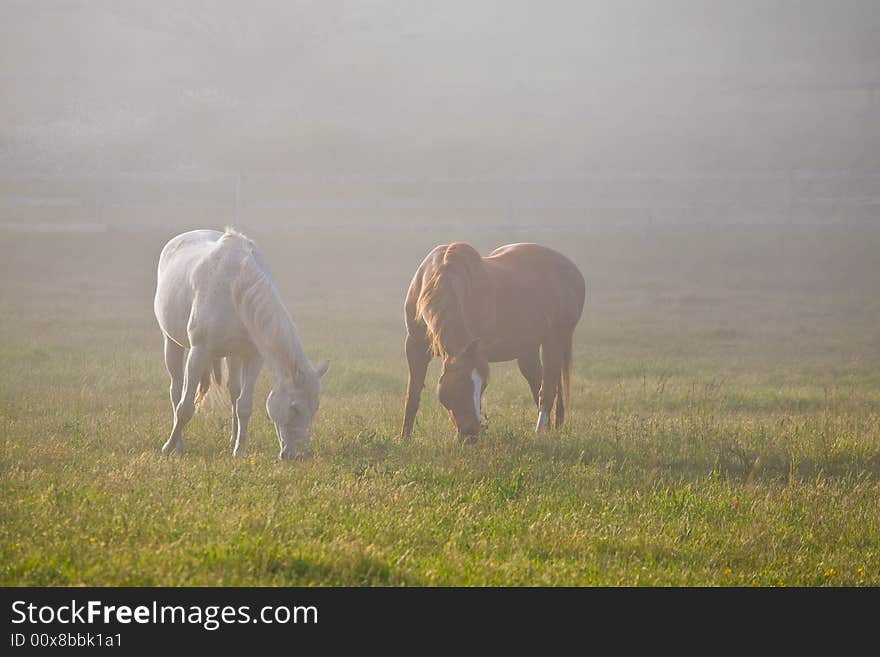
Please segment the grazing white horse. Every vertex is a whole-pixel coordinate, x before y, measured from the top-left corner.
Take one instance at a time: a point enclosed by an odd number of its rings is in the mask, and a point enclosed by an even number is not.
[[[165,363],[171,379],[170,395],[174,414],[173,430],[161,451],[166,455],[183,449],[183,430],[213,380],[220,382],[222,358],[226,358],[228,374],[227,386],[233,406],[232,444],[234,457],[242,456],[246,453],[248,423],[252,412],[254,388],[264,362],[271,372],[274,384],[266,403],[268,415],[275,424],[282,459],[292,459],[310,445],[309,429],[319,406],[320,379],[330,367],[327,359],[314,368],[306,356],[295,325],[282,301],[265,260],[252,241],[242,234],[227,228],[225,232],[210,230],[196,230],[177,235],[165,245],[160,255],[154,307],[156,317],[164,336]]]

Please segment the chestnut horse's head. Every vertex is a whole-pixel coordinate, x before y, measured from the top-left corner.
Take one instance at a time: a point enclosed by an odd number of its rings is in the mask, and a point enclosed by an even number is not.
[[[479,338],[475,338],[462,350],[457,354],[444,356],[440,375],[437,386],[438,401],[449,411],[450,418],[460,434],[464,436],[475,436],[480,432],[482,423],[481,403],[482,394],[487,385],[489,372],[488,361],[479,344]]]

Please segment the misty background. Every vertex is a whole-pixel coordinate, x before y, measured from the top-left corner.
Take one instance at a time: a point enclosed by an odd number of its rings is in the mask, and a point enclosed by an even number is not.
[[[7,224],[32,221],[35,207],[44,222],[92,221],[119,224],[159,221],[160,210],[209,211],[221,221],[303,221],[328,214],[379,223],[422,215],[457,220],[480,215],[511,223],[653,221],[871,220],[880,205],[880,6],[872,0],[795,0],[723,2],[629,0],[624,2],[479,0],[465,2],[375,1],[232,2],[224,0],[150,3],[92,0],[3,0],[0,28],[0,197]]]

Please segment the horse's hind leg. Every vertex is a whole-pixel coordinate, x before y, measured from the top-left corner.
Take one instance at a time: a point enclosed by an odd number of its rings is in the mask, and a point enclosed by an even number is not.
[[[164,340],[164,355],[166,367],[171,379],[170,394],[172,406],[172,411],[176,413],[176,407],[180,400],[183,386],[185,349],[165,335]]]
[[[555,411],[555,420],[554,427],[557,429],[561,428],[564,422],[565,414],[564,390],[562,380],[562,374],[560,370],[559,381],[557,385],[557,389]]]
[[[236,357],[226,356],[228,374],[227,387],[230,397],[232,409],[232,426],[230,442],[230,447],[233,449],[238,438],[239,422],[237,410],[237,403],[241,393],[241,359]]]
[[[520,371],[527,381],[530,387],[534,402],[537,407],[539,399],[539,393],[541,385],[542,373],[542,367],[539,352],[540,347],[536,347],[534,351],[519,357],[517,361]]]
[[[539,413],[536,428],[537,433],[549,428],[551,412],[559,394],[562,365],[562,350],[556,340],[549,339],[542,346],[542,354],[543,368],[541,386],[539,392],[538,407]]]
[[[167,336],[164,336],[164,355],[166,368],[171,379],[170,390],[170,395],[173,417],[176,417],[177,407],[181,399],[183,386],[184,374],[184,369],[185,349]]]
[[[560,370],[557,391],[555,426],[558,430],[563,425],[565,418],[565,409],[566,397],[569,391],[572,361],[573,340],[574,326],[563,329],[559,335],[560,361]]]
[[[183,451],[183,441],[182,437],[183,429],[192,417],[195,411],[194,402],[199,382],[211,363],[210,352],[203,347],[192,346],[187,357],[181,396],[175,408],[174,424],[170,437],[161,450],[166,456],[174,451]]]

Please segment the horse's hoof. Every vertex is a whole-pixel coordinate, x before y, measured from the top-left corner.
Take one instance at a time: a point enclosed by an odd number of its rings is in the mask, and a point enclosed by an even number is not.
[[[311,453],[307,451],[300,451],[298,452],[282,452],[279,456],[280,460],[291,462],[303,462],[311,458]]]
[[[538,417],[535,432],[537,434],[541,433],[549,429],[550,425],[550,418],[549,414],[545,411],[540,411]]]

